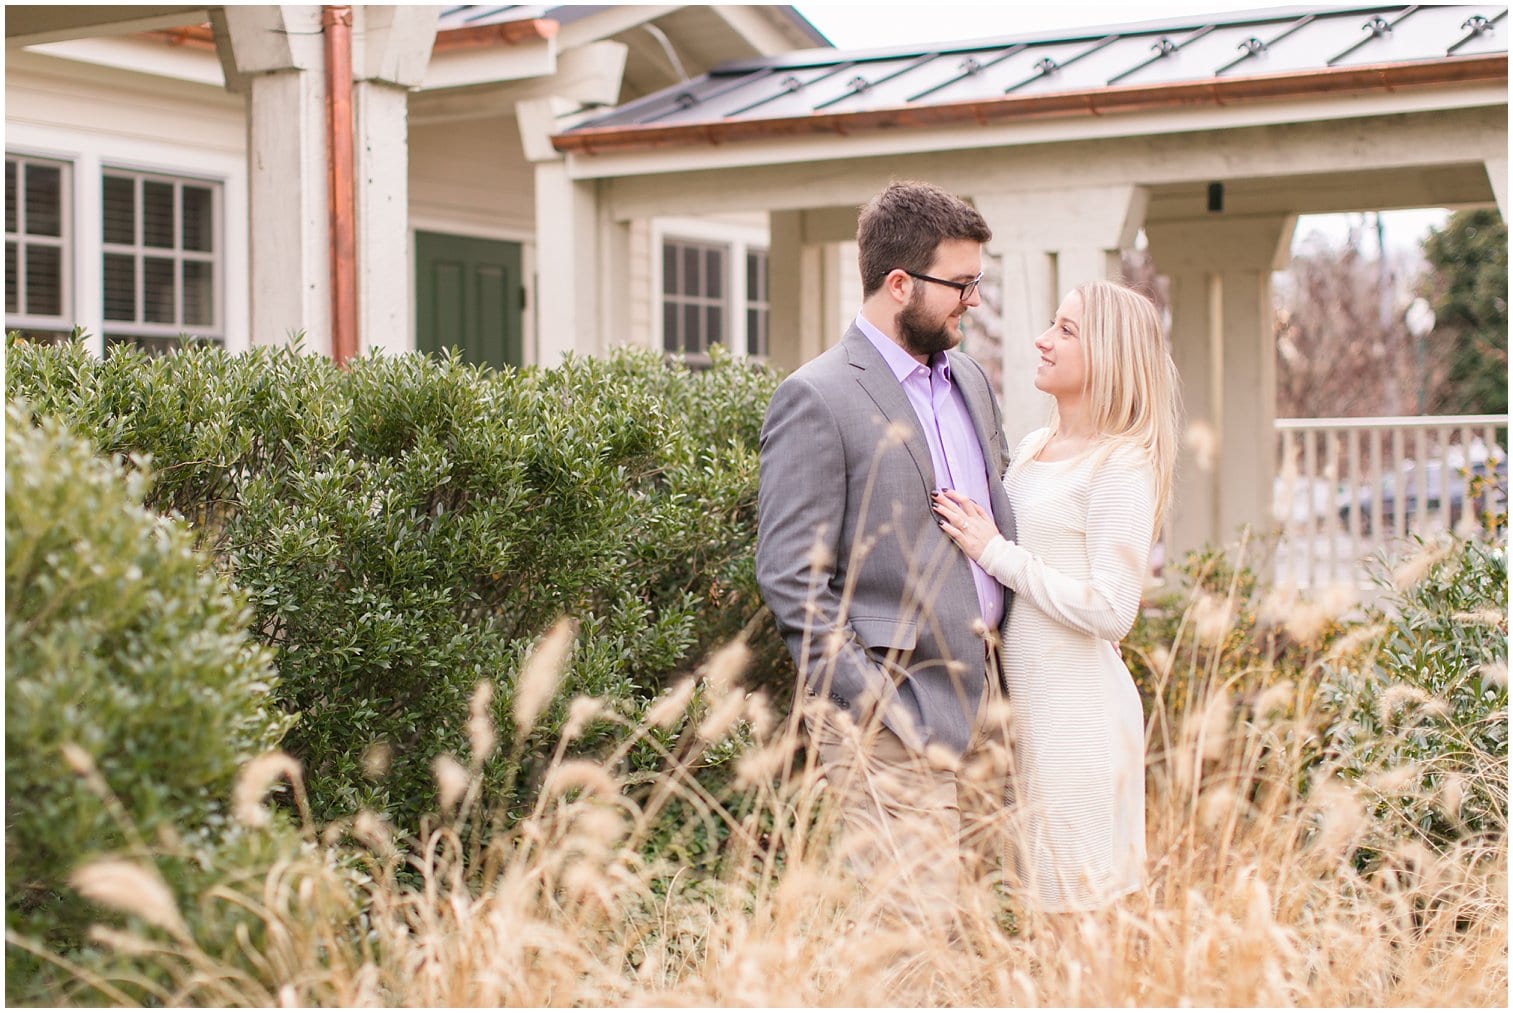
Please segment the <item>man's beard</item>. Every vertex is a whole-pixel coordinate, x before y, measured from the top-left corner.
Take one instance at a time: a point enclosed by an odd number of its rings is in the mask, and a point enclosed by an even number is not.
[[[929,357],[954,347],[959,343],[960,334],[950,328],[946,320],[930,320],[927,316],[921,299],[913,298],[897,316],[897,326],[902,347],[912,355]]]

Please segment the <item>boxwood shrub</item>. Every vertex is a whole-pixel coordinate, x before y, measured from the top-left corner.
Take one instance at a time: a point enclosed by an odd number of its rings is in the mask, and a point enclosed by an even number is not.
[[[298,349],[261,347],[241,356],[201,347],[154,358],[123,349],[100,361],[76,344],[36,347],[12,338],[7,349],[7,398],[27,398],[39,417],[60,417],[104,451],[151,461],[148,507],[188,519],[220,567],[249,597],[255,634],[272,651],[280,676],[277,703],[298,721],[283,746],[305,763],[315,814],[324,820],[372,807],[407,825],[433,807],[432,758],[443,751],[467,759],[466,704],[477,682],[491,679],[504,756],[532,761],[557,734],[573,693],[593,693],[634,712],[707,652],[748,627],[764,678],[787,690],[793,675],[771,623],[754,622],[761,608],[753,570],[758,429],[777,378],[764,369],[721,358],[697,373],[647,351],[574,359],[554,369],[490,369],[418,355],[361,358],[344,369]],[[530,643],[564,613],[580,622],[578,642],[563,690],[529,743],[509,742],[513,680]],[[363,759],[381,742],[393,758],[385,776],[373,779]],[[591,750],[612,732],[604,724],[581,740]]]

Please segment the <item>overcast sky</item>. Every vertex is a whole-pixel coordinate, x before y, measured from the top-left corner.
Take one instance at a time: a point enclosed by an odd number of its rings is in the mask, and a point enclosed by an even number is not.
[[[1221,12],[1252,11],[1287,6],[1247,0],[1211,0],[1201,3],[1157,3],[1129,2],[1121,4],[1070,3],[897,4],[881,3],[800,3],[793,6],[840,49],[879,48],[1051,32],[1063,29],[1157,21]],[[1419,211],[1397,211],[1384,214],[1384,230],[1389,248],[1415,248],[1426,230],[1446,219],[1442,209]],[[1297,250],[1312,232],[1321,232],[1336,243],[1342,241],[1353,220],[1359,226],[1361,216],[1327,215],[1302,218],[1293,243]],[[1374,228],[1365,245],[1369,251],[1375,239]]]

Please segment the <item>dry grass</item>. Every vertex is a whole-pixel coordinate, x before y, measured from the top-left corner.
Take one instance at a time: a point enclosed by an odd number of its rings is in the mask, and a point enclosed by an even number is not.
[[[481,756],[437,767],[450,782],[447,819],[439,829],[401,849],[392,831],[371,814],[323,831],[327,841],[254,876],[233,872],[199,904],[201,917],[221,906],[253,912],[261,931],[218,949],[196,938],[164,901],[152,871],[116,858],[84,868],[78,877],[101,902],[140,916],[133,931],[99,928],[95,938],[140,970],[113,976],[74,966],[78,991],[60,1000],[206,1005],[1113,1006],[1505,1006],[1507,997],[1507,833],[1444,853],[1384,830],[1370,814],[1374,788],[1330,775],[1309,752],[1316,728],[1310,691],[1284,685],[1259,694],[1214,675],[1196,690],[1190,719],[1173,728],[1153,721],[1147,768],[1149,884],[1098,915],[1047,918],[1021,908],[991,874],[964,896],[957,935],[882,923],[874,896],[844,876],[818,776],[803,763],[793,724],[776,725],[759,697],[747,697],[736,682],[745,651],[734,647],[712,659],[701,675],[707,705],[659,781],[631,786],[622,783],[624,750],[599,762],[556,756],[529,817],[479,843]],[[647,842],[675,800],[729,835],[717,873],[674,867]],[[713,798],[688,770],[738,719],[753,738],[729,798]],[[251,825],[269,778],[292,774],[281,759],[252,764],[237,805]],[[650,721],[678,720],[692,688],[680,684]],[[476,698],[470,726],[476,745],[493,746]],[[574,704],[575,729],[608,708],[587,701]],[[1355,858],[1364,845],[1378,857],[1362,873]],[[645,736],[650,723],[627,729],[627,741]],[[515,717],[527,725],[539,699]]]

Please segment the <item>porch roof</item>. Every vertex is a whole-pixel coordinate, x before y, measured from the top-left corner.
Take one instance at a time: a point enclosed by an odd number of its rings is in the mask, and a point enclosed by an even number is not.
[[[1303,6],[949,44],[860,51],[814,50],[725,64],[700,77],[619,107],[554,136],[556,150],[572,152],[687,146],[742,139],[958,123],[983,124],[1024,117],[1097,115],[1150,108],[1282,99],[1507,79],[1507,7],[1488,5],[1435,6],[1399,4],[1349,7]]]

